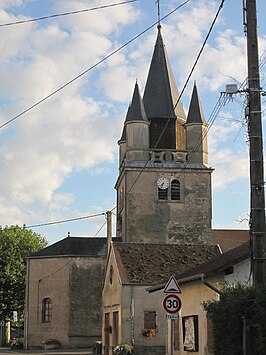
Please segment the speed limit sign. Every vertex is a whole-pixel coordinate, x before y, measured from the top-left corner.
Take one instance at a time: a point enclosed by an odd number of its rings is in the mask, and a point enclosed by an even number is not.
[[[167,294],[163,300],[163,307],[165,311],[169,314],[173,314],[178,313],[181,308],[182,305],[181,300],[176,294]]]

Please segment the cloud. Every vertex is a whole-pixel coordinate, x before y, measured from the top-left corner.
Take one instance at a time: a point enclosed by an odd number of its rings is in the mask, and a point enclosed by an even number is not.
[[[222,111],[209,131],[209,155],[210,165],[215,168],[213,175],[213,185],[214,189],[224,189],[231,183],[240,179],[244,179],[248,178],[249,172],[249,164],[248,147],[245,141],[245,134],[246,127],[242,125],[242,121],[238,122],[234,120],[229,112]],[[238,136],[240,132],[242,136]]]
[[[63,90],[1,130],[0,157],[1,170],[0,191],[0,218],[3,223],[30,223],[34,221],[59,219],[67,213],[79,216],[80,207],[75,206],[75,192],[65,192],[60,190],[67,178],[85,170],[92,176],[105,172],[105,164],[117,160],[117,149],[116,142],[120,136],[128,104],[131,99],[135,80],[138,79],[142,94],[157,33],[156,27],[103,63],[93,69]],[[0,74],[0,123],[3,123],[88,69],[137,34],[140,28],[150,25],[144,15],[131,4],[98,11],[93,11],[71,16],[2,29],[0,43],[1,56],[0,63],[3,69]],[[192,66],[217,7],[217,2],[204,0],[183,8],[163,23],[162,33],[180,90]],[[245,77],[245,39],[229,28],[225,29],[222,17],[217,24],[215,35],[208,44],[193,76],[200,84],[200,91],[214,93],[228,82],[228,75],[240,81]],[[235,150],[232,142],[240,128],[230,123],[217,121],[210,133],[210,157],[215,168],[214,179],[214,188],[224,188],[232,182],[247,176],[246,151]],[[53,13],[77,10],[110,3],[110,1],[65,1],[57,0],[48,11]],[[12,0],[0,1],[0,23],[23,18],[14,15],[25,2]],[[230,110],[222,114],[232,119]],[[169,9],[176,2],[168,2]],[[265,48],[265,38],[260,43]]]

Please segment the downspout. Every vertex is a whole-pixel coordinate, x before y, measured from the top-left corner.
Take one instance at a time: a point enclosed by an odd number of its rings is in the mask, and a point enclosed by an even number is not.
[[[204,279],[204,275],[202,275],[202,283],[211,289],[215,292],[220,295],[222,294],[222,291],[218,289],[210,283]]]
[[[134,336],[134,328],[135,324],[134,320],[135,314],[135,305],[134,292],[134,288],[132,284],[131,286],[131,299],[130,312],[131,328],[131,343],[133,346],[135,341]]]

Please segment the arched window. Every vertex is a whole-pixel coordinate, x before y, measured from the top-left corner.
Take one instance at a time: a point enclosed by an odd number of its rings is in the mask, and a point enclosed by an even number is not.
[[[52,302],[50,298],[44,298],[42,302],[42,323],[50,323],[52,318]]]
[[[176,179],[175,179],[171,181],[171,200],[179,201],[180,199],[180,181]]]

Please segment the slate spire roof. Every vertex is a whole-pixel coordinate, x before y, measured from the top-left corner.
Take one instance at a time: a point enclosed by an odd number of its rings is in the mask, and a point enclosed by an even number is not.
[[[139,87],[137,81],[136,81],[134,90],[131,104],[129,105],[125,121],[125,123],[131,121],[143,121],[148,122],[142,98],[139,91]],[[118,143],[121,143],[126,141],[126,132],[125,125],[124,125],[121,137]]]
[[[187,124],[196,123],[204,124],[206,123],[200,100],[198,93],[196,82],[195,81],[194,85],[188,113],[187,121],[186,122]]]
[[[140,95],[139,88],[137,81],[136,80],[132,101],[127,113],[126,120],[126,122],[134,120],[143,121],[148,121],[147,118],[144,106],[143,101]]]
[[[148,119],[155,117],[178,117],[185,120],[185,114],[181,100],[175,108],[175,106],[178,100],[179,96],[172,70],[169,61],[161,33],[161,26],[158,24],[158,33],[152,58],[144,93],[143,100]]]

